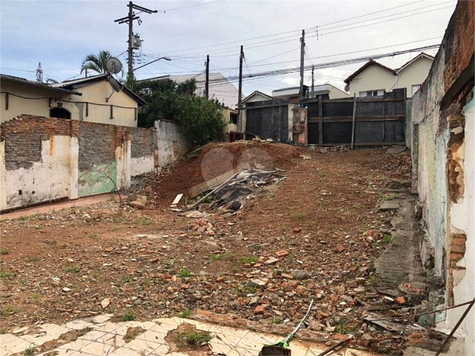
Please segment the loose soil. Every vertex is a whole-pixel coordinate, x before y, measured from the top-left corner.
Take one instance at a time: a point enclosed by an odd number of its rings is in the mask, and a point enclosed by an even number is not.
[[[211,353],[211,349],[208,343],[204,343],[203,345],[192,346],[187,343],[186,338],[191,334],[198,336],[202,338],[208,338],[211,336],[209,332],[201,331],[197,330],[195,326],[187,323],[183,323],[176,329],[168,333],[168,334],[165,338],[165,340],[168,344],[170,348],[170,352],[176,352],[185,353],[191,356],[199,356],[208,355]]]
[[[382,149],[363,149],[351,151],[320,153],[299,147],[266,143],[251,148],[263,149],[272,158],[274,167],[285,168],[288,179],[268,190],[256,199],[247,201],[237,215],[226,218],[219,214],[213,214],[207,219],[191,219],[179,216],[168,208],[175,195],[203,181],[200,166],[208,151],[221,147],[234,155],[232,167],[239,166],[238,152],[242,157],[250,147],[242,144],[231,144],[205,147],[198,157],[181,161],[173,168],[155,179],[156,185],[146,189],[154,209],[137,210],[111,202],[36,215],[2,222],[1,257],[1,314],[0,327],[3,333],[26,325],[49,322],[61,323],[106,312],[118,315],[131,314],[138,319],[149,319],[202,309],[224,314],[229,313],[262,323],[263,327],[284,322],[294,326],[305,312],[311,298],[315,298],[315,306],[309,319],[312,328],[329,336],[351,332],[360,337],[367,327],[362,321],[364,305],[383,298],[375,293],[372,273],[374,260],[384,248],[383,236],[388,233],[390,213],[377,210],[383,200],[397,198],[397,192],[387,190],[394,185],[407,185],[409,168],[407,154],[389,155]],[[293,278],[292,273],[298,269],[308,273],[302,280]],[[104,310],[100,305],[105,297],[112,302]],[[250,280],[263,280],[265,285],[259,286]],[[278,260],[270,264],[265,264],[272,256]],[[312,159],[301,159],[300,154],[308,155]]]

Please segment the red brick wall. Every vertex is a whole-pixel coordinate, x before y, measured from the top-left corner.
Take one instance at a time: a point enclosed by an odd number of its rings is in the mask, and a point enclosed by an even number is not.
[[[474,53],[475,45],[475,40],[474,36],[475,28],[475,1],[459,0],[454,15],[456,17],[455,26],[452,33],[450,28],[447,29],[447,34],[449,37],[446,44],[447,46],[445,57],[446,57],[445,90],[447,91],[462,72],[469,64]]]

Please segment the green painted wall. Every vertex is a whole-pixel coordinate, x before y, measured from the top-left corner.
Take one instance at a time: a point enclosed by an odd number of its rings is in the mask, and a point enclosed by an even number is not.
[[[94,165],[90,170],[79,173],[78,185],[79,189],[79,196],[81,197],[112,192],[116,190],[117,176],[117,162],[115,161],[108,164]]]

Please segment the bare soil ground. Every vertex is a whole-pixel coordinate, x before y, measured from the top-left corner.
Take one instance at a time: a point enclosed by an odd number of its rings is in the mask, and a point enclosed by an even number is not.
[[[158,179],[149,198],[158,197],[150,210],[137,210],[111,202],[26,217],[1,223],[1,313],[0,328],[4,332],[26,325],[45,322],[63,323],[70,320],[107,312],[125,320],[150,318],[160,316],[188,315],[198,308],[221,313],[231,313],[269,325],[287,322],[295,325],[305,312],[310,300],[314,297],[316,304],[310,320],[312,329],[331,334],[353,332],[361,336],[364,331],[361,319],[365,304],[374,298],[373,262],[383,249],[389,214],[377,211],[380,203],[397,195],[387,189],[406,185],[411,172],[407,154],[389,155],[382,149],[363,149],[352,151],[320,153],[306,149],[270,143],[265,149],[273,159],[274,166],[286,168],[288,179],[277,185],[268,187],[264,194],[247,202],[237,215],[226,218],[216,213],[205,219],[192,219],[179,216],[167,208],[175,195],[203,180],[197,173],[204,155],[183,161]],[[248,148],[235,146],[231,153],[243,152]],[[312,157],[306,160],[298,156],[303,153]],[[110,304],[100,304],[107,298]]]

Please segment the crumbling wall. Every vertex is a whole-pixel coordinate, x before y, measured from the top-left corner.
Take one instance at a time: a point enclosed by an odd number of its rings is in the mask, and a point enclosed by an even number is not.
[[[179,158],[185,154],[188,149],[188,145],[186,141],[179,131],[178,126],[175,122],[166,120],[157,120],[155,123],[157,138],[158,156],[158,160],[157,164],[159,167],[163,167],[173,163]]]
[[[426,262],[433,258],[434,272],[446,282],[442,300],[430,300],[430,302],[447,306],[469,301],[475,297],[475,151],[474,52],[474,25],[475,3],[471,1],[459,1],[450,21],[440,48],[435,58],[428,77],[419,90],[412,98],[412,129],[413,191],[418,193],[422,206],[423,220],[427,230],[428,242],[422,250]],[[465,337],[465,354],[470,355],[475,354],[475,319],[472,312],[461,325],[455,336]],[[437,314],[438,326],[448,331],[453,328],[465,309],[459,308]]]
[[[134,176],[153,171],[155,168],[155,157],[157,142],[156,132],[155,128],[151,129],[139,128],[133,128],[129,130],[131,135],[131,175]]]
[[[1,190],[2,196],[0,210],[31,205],[36,203],[64,198],[77,198],[73,181],[76,177],[77,164],[69,158],[77,155],[78,142],[77,137],[78,131],[76,122],[57,119],[44,119],[32,116],[22,116],[5,122],[1,124],[0,153],[2,157],[0,168]]]
[[[144,129],[52,118],[44,118],[24,115],[1,124],[0,151],[0,210],[6,210],[64,198],[74,199],[79,197],[110,192],[130,184],[131,174],[139,174],[154,170],[156,138],[154,129]]]
[[[79,191],[79,196],[88,196],[92,195],[112,192],[116,190],[118,183],[117,179],[118,175],[116,156],[116,148],[122,144],[120,136],[116,138],[115,131],[117,127],[112,125],[108,125],[86,122],[80,122],[79,141],[79,178],[77,183]]]

